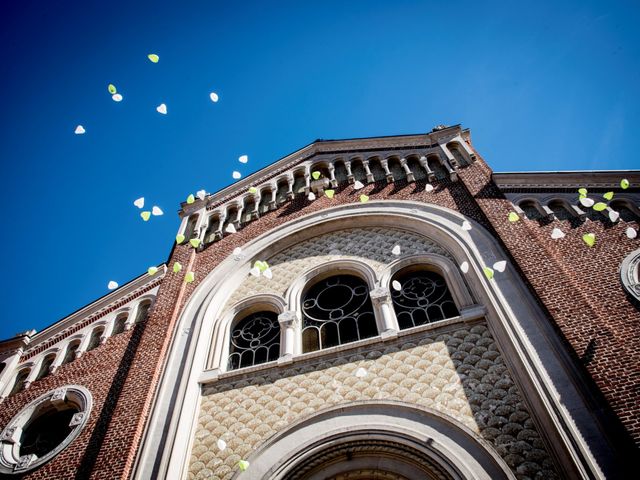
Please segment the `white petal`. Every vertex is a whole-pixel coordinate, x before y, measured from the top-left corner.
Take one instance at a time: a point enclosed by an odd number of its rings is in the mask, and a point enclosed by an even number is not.
[[[260,273],[260,269],[256,266],[254,266],[249,272],[252,276],[257,277],[259,277],[261,272]]]
[[[504,272],[506,267],[507,262],[504,260],[496,262],[493,265],[493,269],[499,272]]]
[[[225,450],[227,446],[226,442],[222,439],[218,439],[217,442],[217,446],[220,451],[224,451]]]
[[[355,181],[354,185],[353,186],[355,190],[358,190],[364,187],[364,184],[359,181]]]
[[[236,231],[235,226],[231,223],[229,223],[225,229],[225,232],[230,233],[236,233]]]
[[[232,251],[233,255],[237,256],[241,254],[242,252],[242,251],[241,247],[237,247]]]
[[[589,208],[593,206],[595,202],[594,200],[586,197],[582,197],[584,198],[580,198],[579,201],[583,206]]]
[[[312,201],[316,199],[316,197],[314,193],[313,192],[309,192],[308,197],[307,197],[309,201]]]
[[[469,263],[466,261],[464,261],[460,266],[460,268],[463,273],[467,273],[469,270]]]
[[[619,218],[620,215],[619,212],[612,210],[610,210],[609,213],[609,219],[613,222],[615,223]]]
[[[465,220],[462,224],[462,229],[468,231],[472,229],[471,223]]]
[[[108,289],[111,290],[118,288],[118,283],[114,281],[109,281],[108,285]]]
[[[427,184],[425,188],[426,193],[427,192],[430,192],[434,190],[434,188],[431,184]]]
[[[365,377],[367,374],[367,370],[361,367],[356,371],[355,375],[356,377],[361,378]]]
[[[157,206],[153,206],[152,210],[152,214],[155,216],[158,216],[163,215],[163,211],[158,207]]]
[[[635,239],[637,236],[637,231],[631,227],[630,227],[626,229],[626,234],[629,239]]]
[[[565,234],[559,228],[555,228],[552,230],[551,237],[553,239],[560,239],[565,237]]]
[[[402,287],[399,281],[395,280],[393,280],[392,283],[392,288],[397,291],[401,291],[402,289]]]
[[[211,92],[209,96],[210,96],[211,101],[215,103],[216,102],[219,100],[219,97],[217,93],[213,92]]]
[[[206,196],[206,191],[204,190],[201,190],[197,191],[196,195],[200,200],[204,200]]]
[[[139,208],[143,208],[144,206],[144,197],[140,197],[133,202],[135,206]]]
[[[163,114],[167,114],[167,108],[166,104],[162,103],[156,109],[159,113]]]
[[[239,162],[245,164],[248,162],[248,155],[241,155],[238,159]]]
[[[121,102],[123,99],[122,95],[118,93],[112,95],[112,99],[116,102]]]
[[[85,128],[81,125],[78,125],[74,131],[75,134],[80,135],[85,133],[86,132]]]
[[[268,268],[262,272],[263,276],[267,278],[267,279],[271,279],[273,278],[273,274],[270,268]]]
[[[241,173],[237,171],[233,171],[232,176],[235,179],[240,179],[241,177]]]
[[[399,245],[395,245],[392,250],[391,253],[396,256],[401,254],[401,247]]]

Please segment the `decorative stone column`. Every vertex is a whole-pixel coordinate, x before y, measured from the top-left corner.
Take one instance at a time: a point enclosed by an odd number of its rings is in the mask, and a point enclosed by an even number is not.
[[[349,161],[345,161],[344,163],[347,173],[348,184],[353,184],[355,181],[355,179],[352,173],[351,166],[351,162]]]
[[[388,166],[388,159],[383,159],[385,160],[381,160],[381,164],[385,172],[387,183],[391,183],[394,182],[394,178]]]
[[[366,174],[367,182],[370,183],[374,181],[374,178],[369,166],[369,164],[367,160],[363,160],[363,163],[362,161]]]
[[[286,363],[291,363],[293,355],[296,353],[296,337],[299,329],[300,323],[296,312],[288,310],[278,315],[278,320],[281,330],[281,355],[278,361],[279,364]]]
[[[293,189],[294,182],[294,178],[291,176],[287,177],[288,189],[286,196],[287,200],[293,200],[294,196]]]
[[[396,316],[393,310],[391,295],[389,289],[383,287],[379,287],[369,292],[372,301],[376,315],[377,322],[380,333],[382,339],[392,338],[396,337],[399,329]]]
[[[329,163],[328,167],[330,178],[329,177],[330,185],[332,188],[336,188],[338,185],[335,175],[335,167],[333,163]]]
[[[415,181],[415,177],[413,173],[408,165],[406,158],[401,158],[400,160],[400,164],[403,169],[404,169],[408,183],[416,182]]]
[[[419,160],[420,163],[427,173],[428,178],[429,182],[434,181],[435,179],[435,174],[429,167],[427,158],[425,156],[421,156]]]

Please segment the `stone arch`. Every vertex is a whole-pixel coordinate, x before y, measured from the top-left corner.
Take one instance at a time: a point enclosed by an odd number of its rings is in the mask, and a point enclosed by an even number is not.
[[[192,294],[177,320],[177,330],[190,332],[173,345],[167,360],[167,369],[164,375],[166,393],[161,394],[153,414],[140,462],[148,468],[153,459],[165,455],[166,468],[162,467],[161,476],[180,479],[187,460],[193,425],[196,417],[201,384],[217,380],[219,372],[205,370],[211,339],[221,335],[221,322],[215,321],[217,312],[247,275],[254,261],[270,256],[304,240],[329,232],[353,228],[377,227],[397,228],[400,221],[404,230],[417,234],[439,245],[445,245],[455,264],[467,262],[469,267],[464,276],[471,293],[486,309],[486,321],[502,350],[503,356],[531,412],[540,424],[548,444],[553,445],[562,470],[569,476],[598,467],[581,439],[586,435],[602,435],[598,418],[588,406],[588,395],[576,377],[570,361],[561,354],[560,341],[516,270],[510,267],[489,281],[484,275],[482,268],[508,257],[493,236],[480,224],[455,211],[431,204],[397,200],[387,200],[336,206],[295,219],[263,234],[243,246],[244,260],[240,264],[232,256],[225,259],[205,277]],[[172,424],[170,428],[160,444],[157,429]],[[612,458],[603,444],[600,458]],[[472,230],[463,230],[461,226],[465,219],[472,225]]]
[[[315,480],[323,477],[317,475],[321,469],[324,475],[346,474],[358,468],[384,469],[403,478],[450,479],[516,479],[507,465],[473,432],[453,419],[426,407],[419,407],[395,401],[361,401],[326,409],[294,423],[269,439],[249,458],[251,478],[274,480],[294,479]],[[359,442],[378,447],[371,449],[371,455],[354,456],[350,462],[340,462],[332,458],[331,450]],[[387,452],[392,452],[386,462],[375,461],[375,457],[385,458]],[[237,474],[233,478],[247,478],[247,475]]]

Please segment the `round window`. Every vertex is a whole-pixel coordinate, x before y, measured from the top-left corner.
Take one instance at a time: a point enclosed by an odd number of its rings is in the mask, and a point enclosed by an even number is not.
[[[47,393],[33,401],[20,411],[5,428],[0,435],[0,472],[20,474],[38,467],[52,459],[72,442],[78,435],[86,423],[92,406],[92,397],[88,390],[80,386],[66,386]]]

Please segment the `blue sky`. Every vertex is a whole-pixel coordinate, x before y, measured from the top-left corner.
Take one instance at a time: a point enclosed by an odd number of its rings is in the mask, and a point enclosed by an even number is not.
[[[238,167],[246,175],[319,138],[343,138],[425,132],[435,125],[461,123],[472,130],[474,143],[495,171],[591,169],[630,169],[640,167],[634,147],[640,120],[640,35],[638,2],[439,2],[417,1],[225,2],[196,0],[185,2],[49,2],[24,0],[0,5],[0,82],[2,97],[0,160],[3,187],[0,194],[5,213],[0,242],[4,253],[1,298],[3,308],[0,339],[31,328],[39,330],[108,292],[109,279],[122,284],[167,259],[179,222],[176,212],[180,201],[196,190],[216,191],[232,182],[231,172]],[[164,209],[165,215],[143,223],[132,201],[141,196]],[[109,83],[114,83],[125,99],[115,104],[106,90]],[[164,102],[169,113],[162,117],[154,108]],[[158,65],[146,60],[149,52],[161,56]],[[77,123],[86,127],[86,135],[73,135]],[[248,153],[250,163],[241,166],[236,158]],[[207,97],[214,90],[221,99],[215,105]]]

